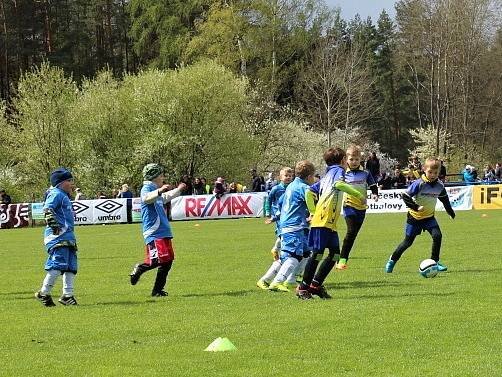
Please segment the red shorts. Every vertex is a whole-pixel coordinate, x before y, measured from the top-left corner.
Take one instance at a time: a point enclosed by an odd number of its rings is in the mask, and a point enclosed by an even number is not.
[[[175,256],[170,237],[169,238],[156,239],[147,244],[145,248],[145,257],[144,262],[149,265],[159,263],[159,264],[168,262],[173,261]]]

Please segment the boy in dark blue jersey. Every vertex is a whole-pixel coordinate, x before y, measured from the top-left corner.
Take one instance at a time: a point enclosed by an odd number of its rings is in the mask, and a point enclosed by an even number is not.
[[[63,293],[58,301],[64,305],[78,305],[74,295],[74,282],[78,267],[77,262],[77,249],[76,240],[74,232],[74,216],[70,196],[74,189],[73,177],[70,171],[64,168],[59,168],[51,173],[50,179],[52,188],[48,190],[44,202],[43,209],[46,222],[46,226],[44,232],[44,244],[48,254],[48,258],[45,264],[45,269],[47,273],[40,290],[35,293],[35,297],[45,306],[50,307],[55,305],[51,296],[51,291],[58,277],[63,275]]]
[[[142,274],[147,271],[158,267],[156,279],[151,294],[154,297],[160,297],[167,296],[167,292],[164,291],[165,284],[174,259],[174,251],[172,246],[171,239],[173,238],[167,215],[164,209],[164,205],[182,193],[187,187],[185,183],[180,183],[176,189],[169,191],[170,186],[164,184],[164,173],[163,169],[160,165],[151,163],[145,166],[143,170],[144,182],[141,191],[141,209],[143,233],[145,245],[145,258],[143,263],[136,264],[130,275],[130,281],[132,285],[136,285]]]
[[[453,220],[456,214],[453,210],[447,193],[442,182],[438,180],[441,162],[435,158],[428,158],[424,165],[424,173],[419,179],[415,180],[403,194],[403,201],[408,208],[407,221],[405,229],[405,238],[398,246],[386,264],[385,268],[385,272],[392,273],[395,265],[402,255],[413,243],[416,237],[426,230],[431,236],[433,241],[432,245],[431,258],[438,263],[438,271],[446,271],[447,267],[439,263],[442,238],[442,234],[439,225],[434,217],[436,204],[438,199],[442,202],[447,213]]]
[[[364,221],[367,207],[366,200],[367,190],[370,189],[372,193],[372,198],[375,202],[378,201],[378,187],[373,177],[370,172],[362,168],[361,163],[361,151],[359,147],[355,146],[349,146],[346,157],[348,166],[345,172],[345,182],[364,195],[363,200],[353,195],[345,194],[343,202],[343,213],[347,227],[347,231],[342,245],[340,259],[335,268],[339,270],[344,270],[348,267],[347,263],[351,249]]]

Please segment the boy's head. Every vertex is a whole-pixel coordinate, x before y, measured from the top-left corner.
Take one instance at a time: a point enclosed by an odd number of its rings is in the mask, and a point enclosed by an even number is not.
[[[302,160],[297,163],[295,167],[295,172],[296,176],[312,185],[314,181],[315,168],[314,166],[311,162],[306,160]]]
[[[64,191],[69,194],[73,192],[74,186],[72,173],[67,169],[62,167],[55,170],[51,173],[50,180],[52,187],[56,187]]]
[[[346,156],[347,163],[350,169],[355,169],[359,167],[360,165],[362,156],[360,147],[355,145],[352,145],[347,149]]]
[[[323,157],[325,161],[327,166],[335,165],[336,164],[341,165],[345,162],[344,157],[345,159],[345,152],[340,148],[329,148],[329,149],[325,151]]]
[[[143,177],[145,181],[151,181],[155,183],[160,186],[162,185],[164,178],[164,170],[162,166],[158,164],[154,163],[150,163],[145,166],[142,171]]]
[[[280,171],[280,173],[279,178],[281,182],[285,184],[289,184],[293,179],[293,177],[294,173],[292,168],[288,167],[283,167]]]
[[[427,158],[424,164],[423,170],[427,179],[431,180],[432,181],[436,180],[438,177],[441,164],[440,160],[436,158]]]

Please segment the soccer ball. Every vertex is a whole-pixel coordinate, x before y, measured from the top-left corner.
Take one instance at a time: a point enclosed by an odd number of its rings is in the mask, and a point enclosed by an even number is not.
[[[431,278],[435,277],[438,273],[438,268],[437,264],[434,260],[430,259],[426,259],[421,262],[419,267],[419,271],[422,276],[426,278]]]

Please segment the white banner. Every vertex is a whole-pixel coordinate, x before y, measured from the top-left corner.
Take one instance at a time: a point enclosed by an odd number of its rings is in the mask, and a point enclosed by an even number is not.
[[[226,194],[219,199],[212,195],[183,196],[175,198],[171,203],[171,216],[173,220],[210,219],[235,218],[248,217],[259,217],[263,216],[264,201],[268,193],[238,193],[236,194]]]
[[[95,200],[91,200],[73,201],[73,208],[75,216],[75,225],[112,223],[116,223],[127,222],[127,199],[99,199]]]
[[[379,190],[379,198],[378,202],[374,202],[371,198],[371,193],[368,191],[367,205],[368,203],[368,213],[381,213],[402,212],[406,212],[407,208],[401,198],[401,194],[405,191],[403,188],[399,190]],[[446,188],[453,210],[468,210],[472,209],[472,193],[473,191],[472,186],[461,186],[457,187],[448,187]],[[441,211],[445,211],[442,204],[438,199],[436,206],[436,210]]]

